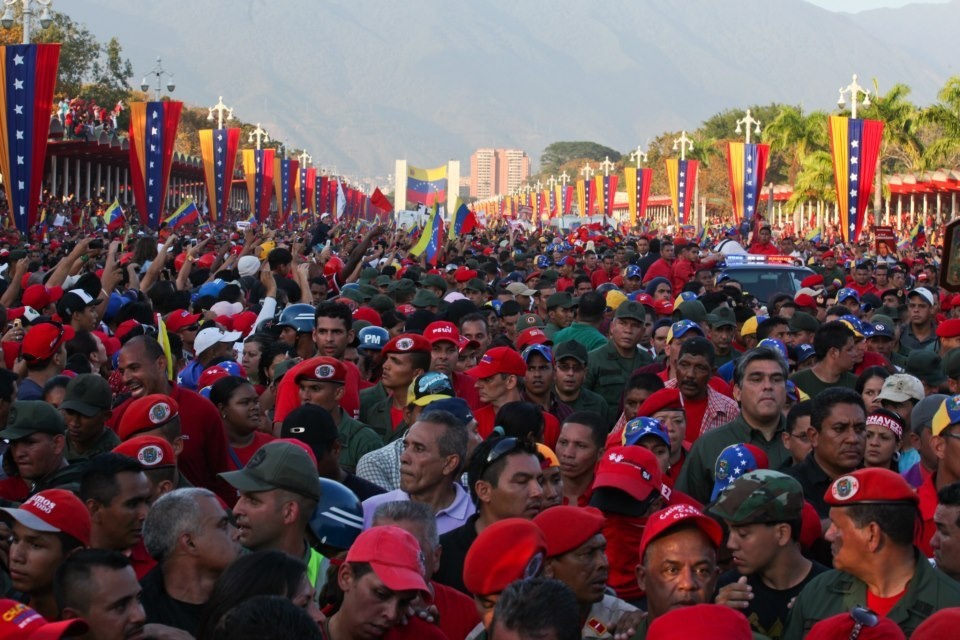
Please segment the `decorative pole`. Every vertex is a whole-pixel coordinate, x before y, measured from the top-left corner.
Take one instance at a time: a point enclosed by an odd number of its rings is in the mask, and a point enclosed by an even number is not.
[[[639,169],[642,167],[641,162],[645,163],[648,162],[648,154],[642,150],[642,146],[638,144],[638,146],[630,155],[630,159],[636,163],[636,168]]]
[[[270,142],[268,132],[261,128],[260,123],[257,123],[256,127],[249,135],[248,142],[255,142],[255,149],[259,151],[261,148],[261,144]]]
[[[222,129],[224,120],[228,121],[233,119],[233,108],[228,107],[223,103],[222,96],[220,96],[216,105],[208,108],[208,121],[214,121],[214,112],[216,111],[218,115],[217,119],[218,123],[217,129]],[[224,113],[225,111],[228,117],[224,118]]]
[[[309,155],[306,150],[303,150],[302,153],[297,156],[299,162],[301,167],[305,168],[312,163],[312,156]]]
[[[674,140],[673,147],[675,151],[679,149],[681,162],[685,160],[686,150],[693,151],[694,147],[693,140],[687,137],[685,130],[683,130],[680,137]]]
[[[741,125],[745,125],[745,144],[751,144],[751,125],[753,128],[753,133],[759,135],[761,130],[760,127],[761,122],[758,120],[753,118],[750,109],[747,109],[745,117],[736,121],[736,126],[735,133],[739,134],[743,132]]]
[[[849,93],[851,102],[851,118],[857,119],[857,108],[859,103],[866,107],[870,107],[869,92],[870,91],[858,84],[857,78],[857,74],[853,74],[851,83],[845,87],[839,88],[839,98],[837,104],[842,110],[845,106],[845,100],[844,95]],[[860,94],[864,95],[862,101],[860,99]]]

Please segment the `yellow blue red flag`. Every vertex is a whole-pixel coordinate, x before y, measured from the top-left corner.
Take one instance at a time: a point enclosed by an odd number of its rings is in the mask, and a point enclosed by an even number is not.
[[[864,212],[871,195],[878,154],[884,125],[883,121],[856,119],[839,116],[829,116],[829,130],[834,169],[838,210],[840,217],[840,228],[845,242],[857,242],[865,221]]]

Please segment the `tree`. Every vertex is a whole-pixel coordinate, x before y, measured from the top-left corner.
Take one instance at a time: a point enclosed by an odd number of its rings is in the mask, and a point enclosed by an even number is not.
[[[923,149],[917,133],[919,126],[920,112],[916,106],[907,99],[911,88],[901,83],[896,84],[883,96],[879,95],[878,83],[874,78],[874,96],[869,107],[864,108],[864,117],[885,122],[880,149],[878,156],[875,179],[873,208],[876,215],[882,207],[882,175],[884,171],[892,172],[895,166],[905,166],[914,171],[923,171]]]
[[[814,151],[827,149],[827,125],[825,112],[815,111],[805,115],[801,107],[785,106],[761,134],[763,141],[771,144],[771,151],[786,153],[788,168],[787,177],[789,182],[795,182],[808,154]]]
[[[52,25],[44,29],[38,29],[31,34],[31,41],[35,43],[61,43],[57,86],[54,92],[72,97],[81,94],[84,83],[92,79],[91,74],[100,56],[101,46],[91,32],[83,25],[76,23],[66,15],[58,12],[52,12]]]
[[[931,126],[934,131],[934,137],[927,149],[926,157],[931,166],[955,166],[960,160],[960,76],[952,76],[938,94],[938,102],[925,110],[922,115],[923,122]]]
[[[566,142],[562,141],[552,143],[545,148],[541,157],[542,172],[554,172],[561,166],[574,159],[585,159],[595,161],[602,161],[608,156],[612,162],[620,161],[621,156],[619,152],[611,148],[590,141]]]
[[[788,202],[788,207],[795,208],[810,200],[836,202],[836,189],[834,177],[833,160],[830,152],[823,150],[817,150],[804,157],[803,163],[793,187],[793,192]]]
[[[110,107],[118,102],[128,100],[130,92],[129,80],[133,75],[133,68],[130,60],[122,58],[122,48],[115,36],[102,47],[102,55],[95,60],[91,70],[94,82],[84,86],[83,91],[86,96],[103,106]]]

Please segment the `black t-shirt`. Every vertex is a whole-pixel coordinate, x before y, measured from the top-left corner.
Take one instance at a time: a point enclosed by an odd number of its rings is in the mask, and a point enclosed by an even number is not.
[[[797,586],[784,590],[776,590],[767,586],[757,573],[747,576],[747,582],[752,588],[754,596],[747,609],[742,610],[754,631],[767,637],[771,640],[779,640],[783,635],[789,611],[789,604],[814,577],[828,570],[823,564],[813,561],[807,576]],[[721,575],[718,582],[718,589],[739,580],[743,576],[735,569]]]
[[[386,493],[386,491],[378,485],[356,475],[346,471],[346,477],[342,483],[348,488],[358,497],[361,502],[370,497]]]
[[[434,575],[433,580],[472,596],[466,588],[463,579],[463,567],[468,550],[478,536],[476,524],[479,515],[475,513],[469,517],[464,524],[441,535],[440,541],[443,551],[438,569]]]
[[[146,574],[140,582],[142,589],[142,603],[145,611],[147,623],[157,623],[184,630],[196,637],[203,606],[202,604],[192,604],[176,600],[167,593],[164,586],[161,568],[158,564]]]

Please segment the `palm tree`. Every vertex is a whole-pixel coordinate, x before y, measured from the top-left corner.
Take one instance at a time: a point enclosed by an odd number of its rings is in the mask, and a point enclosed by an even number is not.
[[[792,183],[796,182],[805,160],[810,153],[826,149],[828,144],[826,114],[822,111],[814,111],[805,115],[801,107],[785,106],[761,134],[763,141],[771,144],[771,150],[788,154],[789,158],[788,180]]]
[[[923,146],[919,138],[920,110],[906,98],[912,89],[901,83],[896,84],[884,95],[880,97],[877,80],[874,78],[874,96],[869,107],[864,109],[864,117],[884,121],[884,128],[877,163],[874,190],[874,212],[877,216],[881,210],[882,190],[882,181],[881,172],[884,164],[891,173],[898,167],[908,171],[919,172],[927,168],[924,164]]]
[[[925,157],[929,162],[928,168],[935,166],[951,166],[956,164],[960,155],[960,76],[952,76],[938,94],[939,102],[927,108],[922,115],[922,120],[938,130],[935,139],[931,142],[926,151]]]
[[[830,151],[818,150],[811,153],[804,158],[802,166],[794,183],[793,192],[787,204],[791,208],[796,208],[811,200],[816,200],[820,202],[836,202],[836,194],[833,161]]]

